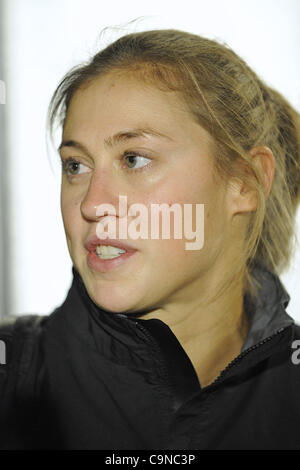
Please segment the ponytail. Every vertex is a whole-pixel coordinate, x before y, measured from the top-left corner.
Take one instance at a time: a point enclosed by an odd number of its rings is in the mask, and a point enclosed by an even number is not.
[[[286,177],[294,211],[295,211],[300,201],[300,115],[280,93],[273,89],[269,89],[270,93],[271,99],[275,107],[277,117],[276,124],[278,128],[278,141],[285,154],[285,163]]]

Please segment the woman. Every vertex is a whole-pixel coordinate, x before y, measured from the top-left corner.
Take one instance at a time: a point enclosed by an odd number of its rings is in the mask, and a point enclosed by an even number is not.
[[[61,208],[68,246],[73,265],[73,282],[64,304],[37,324],[34,318],[17,330],[19,337],[33,338],[24,353],[17,385],[16,378],[11,379],[10,406],[6,408],[4,448],[125,449],[259,449],[300,448],[298,433],[300,411],[297,400],[300,389],[300,370],[294,357],[300,330],[285,311],[289,297],[278,277],[291,259],[296,209],[300,198],[299,115],[280,94],[270,88],[229,48],[214,41],[177,30],[155,30],[126,35],[96,54],[87,64],[72,69],[63,79],[55,91],[49,109],[49,123],[51,132],[57,119],[63,131],[59,151],[62,163]],[[194,212],[189,212],[191,225],[203,231],[204,243],[196,249],[186,249],[186,236],[152,237],[144,217],[154,223],[151,210],[154,204],[183,209],[204,207],[201,225]],[[133,228],[120,237],[121,223],[135,221],[134,204],[147,209],[139,221],[147,236],[137,238]],[[101,237],[106,223],[115,223],[117,234],[107,239]],[[119,202],[125,196],[129,212]]]

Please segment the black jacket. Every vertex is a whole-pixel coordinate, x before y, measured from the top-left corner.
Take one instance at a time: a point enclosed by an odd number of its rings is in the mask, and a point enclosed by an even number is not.
[[[73,268],[74,279],[65,302],[50,315],[42,318],[39,324],[23,333],[29,339],[21,352],[21,359],[13,370],[9,370],[9,363],[1,366],[0,382],[1,404],[0,447],[19,449],[104,449],[108,450],[173,449],[195,450],[210,449],[300,449],[300,366],[297,351],[300,347],[300,328],[285,311],[290,298],[278,278],[261,265],[257,265],[255,271],[261,282],[259,301],[254,305],[246,295],[244,301],[250,324],[249,332],[239,356],[232,361],[212,384],[202,388],[190,361],[177,339],[165,323],[159,320],[142,320],[128,315],[108,313],[99,308],[89,297],[78,272]],[[9,355],[13,355],[12,336],[6,335]],[[0,331],[0,340],[5,332],[4,326]]]

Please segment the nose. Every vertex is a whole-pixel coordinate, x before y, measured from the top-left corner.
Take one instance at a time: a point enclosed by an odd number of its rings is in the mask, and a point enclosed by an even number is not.
[[[81,214],[86,220],[93,221],[99,220],[100,217],[107,215],[118,215],[118,192],[116,189],[116,184],[112,183],[112,178],[108,176],[107,172],[104,170],[96,170],[91,177],[89,184],[80,206]],[[104,207],[105,204],[108,207]]]

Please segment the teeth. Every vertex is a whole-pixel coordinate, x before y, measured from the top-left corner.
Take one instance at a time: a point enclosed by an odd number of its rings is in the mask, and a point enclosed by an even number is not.
[[[104,245],[100,245],[96,247],[96,252],[99,258],[104,259],[112,259],[117,257],[126,252],[127,251],[116,247]]]

